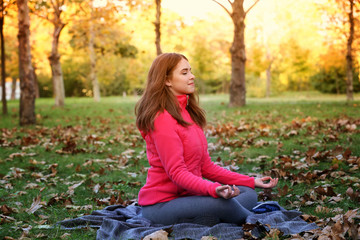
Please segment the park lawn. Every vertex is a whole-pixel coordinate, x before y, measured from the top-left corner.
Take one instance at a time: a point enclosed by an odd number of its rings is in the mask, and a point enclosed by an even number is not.
[[[134,107],[138,97],[108,97],[95,104],[91,98],[68,98],[64,108],[53,108],[53,99],[38,99],[36,103],[37,125],[29,127],[18,127],[18,101],[9,101],[9,116],[0,118],[1,135],[0,140],[0,238],[15,239],[22,237],[59,239],[65,237],[72,239],[96,238],[96,230],[89,228],[73,231],[45,228],[59,221],[80,216],[113,204],[129,204],[136,201],[138,191],[145,181],[148,164],[146,159],[145,144],[135,126]],[[294,209],[302,211],[307,221],[315,221],[322,227],[335,225],[354,210],[359,208],[360,162],[360,106],[359,95],[351,105],[344,100],[344,96],[294,93],[268,99],[248,99],[247,106],[240,108],[227,108],[228,95],[205,95],[200,97],[200,103],[207,112],[208,124],[205,131],[209,144],[209,150],[214,161],[234,171],[255,176],[270,175],[280,178],[278,187],[271,192],[259,190],[259,200],[274,199],[287,209]],[[359,209],[350,220],[350,227],[359,224]],[[350,236],[342,224],[343,235]]]

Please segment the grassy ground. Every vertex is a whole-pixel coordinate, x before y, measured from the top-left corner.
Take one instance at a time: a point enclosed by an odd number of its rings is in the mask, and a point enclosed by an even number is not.
[[[53,99],[38,99],[36,103],[37,125],[23,128],[18,126],[18,101],[9,102],[9,116],[0,118],[0,212],[1,216],[0,229],[0,239],[22,238],[78,239],[95,238],[97,232],[90,228],[68,232],[57,229],[42,229],[58,221],[79,216],[115,203],[128,204],[136,200],[138,190],[145,181],[147,164],[143,141],[134,124],[135,119],[133,110],[137,97],[107,97],[98,104],[87,98],[76,98],[66,99],[66,106],[62,108],[53,108]],[[360,174],[358,168],[360,161],[360,95],[352,104],[346,104],[345,96],[289,93],[285,95],[268,99],[248,99],[247,105],[242,108],[227,108],[228,95],[207,95],[199,97],[201,104],[207,111],[208,125],[205,130],[209,143],[209,149],[214,161],[235,171],[252,175],[270,175],[280,177],[279,187],[270,193],[259,191],[259,200],[272,198],[288,209],[298,209],[305,213],[317,217],[317,222],[320,226],[335,225],[333,217],[359,207],[359,196]],[[349,233],[344,232],[344,236],[349,238]]]

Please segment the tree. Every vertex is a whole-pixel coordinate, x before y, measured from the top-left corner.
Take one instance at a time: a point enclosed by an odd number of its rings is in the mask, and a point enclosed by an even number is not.
[[[341,42],[340,48],[345,52],[346,70],[346,95],[347,101],[353,101],[354,83],[353,81],[354,77],[354,58],[357,49],[353,47],[357,44],[353,44],[360,39],[359,31],[358,30],[360,22],[358,20],[360,8],[360,0],[333,0],[329,2],[335,2],[335,9],[328,6],[324,7],[327,14],[328,19],[331,24],[326,28],[332,31],[336,34],[336,38],[331,39],[330,46],[336,44],[336,41]]]
[[[325,53],[320,56],[316,70],[309,79],[311,83],[315,89],[321,92],[327,93],[346,94],[347,84],[346,85],[347,75],[346,59],[344,57],[346,54],[346,50],[339,51],[338,46],[332,46]],[[353,70],[353,92],[360,92],[359,70],[355,67]]]
[[[5,21],[4,23],[6,12],[6,8],[10,3],[6,4],[5,6],[4,0],[0,0],[0,34],[1,54],[1,75],[2,83],[1,81],[2,91],[2,111],[3,115],[7,115],[8,111],[7,107],[6,90],[6,71],[5,66],[6,68],[5,59],[5,49],[4,30],[3,32]]]
[[[19,64],[20,86],[21,91],[20,102],[20,125],[36,124],[35,109],[35,95],[34,76],[32,67],[31,63],[30,42],[29,37],[30,39],[30,20],[29,15],[28,0],[17,0],[18,12],[18,26],[19,30],[18,34],[19,46]]]
[[[94,5],[93,0],[91,0],[90,5],[90,9],[91,15],[90,13],[89,30],[89,53],[91,70],[90,75],[90,79],[92,83],[93,89],[93,95],[95,103],[100,101],[100,89],[97,76],[96,65],[96,59],[95,44],[95,40],[94,19],[94,11],[96,11],[96,9],[94,9]]]
[[[88,58],[89,56],[90,74],[86,77],[89,77],[92,85],[92,91],[89,91],[89,95],[93,95],[95,101],[100,101],[100,92],[104,93],[104,82],[101,82],[101,72],[103,68],[111,67],[117,70],[118,66],[114,68],[114,61],[113,59],[105,66],[98,70],[97,65],[105,58],[112,56],[131,57],[135,57],[137,49],[128,43],[127,36],[123,31],[122,20],[126,21],[131,9],[139,6],[141,4],[135,1],[125,0],[116,2],[110,1],[96,1],[91,0],[87,1],[83,1],[80,7],[81,11],[71,20],[73,20],[69,25],[69,31],[71,38],[70,44],[75,51],[81,50],[86,51]],[[107,77],[113,77],[109,72]]]
[[[271,73],[272,69],[272,65],[275,59],[276,58],[272,55],[270,47],[268,38],[269,38],[265,32],[264,28],[262,28],[263,38],[263,43],[265,48],[266,54],[266,66],[267,64],[266,71],[266,91],[265,95],[268,99],[270,97],[271,93],[271,80],[272,78]]]
[[[1,1],[0,10],[0,31],[1,51],[1,69],[2,89],[2,111],[3,115],[7,115],[7,110],[6,91],[6,82],[5,77],[6,79],[5,70],[5,49],[4,42],[5,44],[4,37],[3,28],[4,24],[5,8],[4,4],[4,0],[0,0]]]
[[[268,62],[268,66],[266,70],[266,97],[269,98],[271,94],[271,70],[272,64],[274,60],[274,59],[271,55],[269,51],[269,48],[267,48],[266,54],[266,58]]]
[[[53,24],[52,45],[51,52],[48,58],[50,63],[52,74],[53,86],[53,90],[55,98],[55,106],[64,106],[65,102],[65,92],[63,76],[60,59],[59,48],[59,43],[60,35],[62,31],[66,25],[63,21],[62,16],[63,10],[66,6],[66,0],[52,0],[48,1],[37,1],[35,4],[35,8],[32,12],[36,15],[48,21]]]
[[[243,6],[244,0],[234,0],[232,1],[228,0],[232,8],[232,11],[228,10],[225,6],[216,0],[212,0],[218,4],[228,13],[232,20],[234,25],[234,33],[232,46],[230,50],[231,54],[231,63],[232,69],[230,89],[230,101],[229,106],[244,106],[246,103],[246,97],[245,74],[245,65],[246,61],[244,32],[245,30],[245,19],[246,15],[260,0],[255,0],[252,6],[246,11],[245,11]]]
[[[155,0],[156,6],[156,21],[154,22],[155,28],[156,39],[155,42],[157,53],[157,55],[160,55],[162,53],[161,46],[161,34],[160,27],[161,23],[160,19],[161,15],[161,0]]]
[[[354,100],[353,95],[353,49],[352,45],[354,40],[354,27],[355,23],[354,18],[354,6],[355,0],[348,0],[349,4],[350,11],[348,11],[349,27],[349,32],[347,40],[347,47],[346,60],[347,72],[346,77],[347,75],[346,93],[347,99],[348,101],[352,101]]]
[[[5,54],[6,60],[6,75],[7,77],[11,77],[12,81],[11,94],[11,100],[15,100],[16,96],[16,93],[17,81],[19,78],[19,55],[18,51],[17,30],[17,23],[15,17],[10,13],[10,9],[17,12],[16,4],[14,4],[14,9],[12,9],[8,8],[9,12],[7,12],[7,17],[10,17],[9,22],[16,22],[13,25],[16,25],[16,31],[14,26],[13,32],[15,29],[16,34],[5,35],[6,43],[7,41]]]

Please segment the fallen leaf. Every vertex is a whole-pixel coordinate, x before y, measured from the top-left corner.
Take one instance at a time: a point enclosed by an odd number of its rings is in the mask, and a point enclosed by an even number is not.
[[[339,236],[342,232],[343,234],[343,226],[341,222],[339,221],[337,221],[332,227],[331,229],[332,231],[335,235],[335,236]]]
[[[73,185],[69,187],[68,188],[67,194],[70,196],[74,194],[74,190],[81,185],[84,181],[84,180],[80,182]]]
[[[2,205],[0,208],[0,211],[5,215],[9,215],[15,211],[11,210],[13,209],[9,207],[5,204],[6,205]]]
[[[39,185],[34,183],[30,183],[26,185],[25,188],[26,189],[32,189],[39,188]]]
[[[65,233],[59,238],[64,239],[69,237],[72,235],[69,233]]]
[[[219,239],[213,236],[204,236],[200,239],[203,240],[217,240]]]
[[[68,168],[73,168],[74,164],[75,163],[72,163],[65,166]]]
[[[303,220],[310,223],[314,222],[318,220],[318,217],[312,215],[306,214],[304,214],[300,216]]]
[[[169,233],[163,230],[159,230],[155,232],[148,235],[143,238],[143,240],[166,240],[170,239],[168,237]]]
[[[2,221],[7,222],[15,221],[15,218],[1,214],[0,215],[0,220],[1,218],[0,222],[4,222]]]
[[[342,201],[343,199],[343,198],[335,196],[333,198],[332,196],[329,200],[330,204],[332,202],[337,202],[335,203]]]
[[[5,235],[4,240],[17,240],[15,238],[8,236],[6,236]]]
[[[25,211],[29,214],[32,214],[43,206],[40,202],[41,202],[41,195],[39,195],[35,198],[34,199],[34,200],[30,208]]]

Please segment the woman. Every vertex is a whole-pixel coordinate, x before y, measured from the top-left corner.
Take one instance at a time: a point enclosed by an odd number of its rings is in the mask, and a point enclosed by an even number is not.
[[[205,113],[199,106],[195,94],[195,78],[191,71],[190,64],[185,56],[175,53],[165,53],[158,56],[153,62],[148,74],[147,84],[144,94],[137,104],[135,109],[137,126],[146,142],[147,155],[150,166],[147,177],[146,183],[139,192],[138,201],[142,208],[143,216],[155,223],[164,224],[173,224],[181,222],[192,222],[201,221],[206,223],[210,221],[243,224],[250,211],[257,203],[257,196],[254,187],[269,188],[275,187],[279,179],[273,179],[269,177],[259,178],[254,178],[232,172],[218,166],[212,162],[207,150],[207,141],[203,132],[203,128],[206,124]]]

